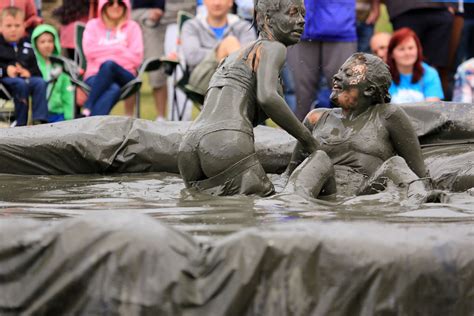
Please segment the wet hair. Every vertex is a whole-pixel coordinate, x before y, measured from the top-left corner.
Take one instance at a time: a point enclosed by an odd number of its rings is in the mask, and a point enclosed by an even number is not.
[[[25,14],[22,10],[17,7],[11,6],[7,6],[9,7],[5,7],[0,13],[0,23],[6,16],[10,16],[14,17],[21,16],[24,20]]]
[[[58,18],[61,24],[65,25],[89,16],[89,0],[63,0],[63,5],[55,9],[52,13],[54,17]]]
[[[389,89],[391,84],[392,79],[390,71],[388,67],[381,58],[372,54],[360,53],[355,53],[349,58],[355,60],[366,65],[366,79],[369,84],[375,87],[375,94],[373,98],[373,104],[388,103],[391,101],[391,97],[389,93]]]
[[[257,24],[257,29],[259,32],[263,30],[264,25],[266,16],[270,16],[274,13],[279,11],[280,9],[280,1],[282,0],[253,0],[255,1],[254,6],[254,18],[253,25]]]
[[[417,60],[413,66],[412,78],[411,82],[414,83],[418,82],[424,74],[423,66],[422,68],[423,54],[422,47],[419,39],[415,32],[409,28],[405,27],[395,31],[389,43],[387,55],[387,60],[393,80],[397,85],[400,83],[400,74],[396,66],[396,63],[393,57],[393,53],[394,49],[404,41],[410,38],[413,38],[416,44],[418,52]]]

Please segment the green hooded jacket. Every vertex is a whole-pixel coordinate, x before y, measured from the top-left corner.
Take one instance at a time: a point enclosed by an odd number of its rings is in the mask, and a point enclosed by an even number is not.
[[[69,76],[63,73],[61,73],[54,84],[50,83],[48,87],[48,94],[49,98],[48,105],[49,112],[57,114],[64,114],[64,119],[69,120],[74,118],[74,99],[73,88]],[[31,43],[35,53],[38,65],[44,80],[49,81],[52,66],[48,66],[44,58],[42,57],[37,48],[36,43],[37,38],[42,34],[46,32],[51,33],[54,38],[54,44],[55,48],[52,55],[61,55],[61,48],[58,34],[56,30],[53,26],[47,24],[43,24],[36,27],[33,32]]]

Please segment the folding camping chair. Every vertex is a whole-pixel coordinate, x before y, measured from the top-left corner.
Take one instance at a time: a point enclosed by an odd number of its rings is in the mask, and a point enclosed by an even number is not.
[[[138,70],[137,77],[129,82],[120,89],[120,100],[123,100],[135,94],[137,97],[136,101],[139,106],[140,100],[139,95],[140,95],[139,91],[142,84],[142,80],[141,78],[144,72],[157,70],[165,63],[170,63],[167,61],[163,61],[159,58],[149,58],[142,63]],[[83,90],[87,96],[90,91],[90,87],[82,80],[81,73],[81,69],[73,60],[60,56],[50,56],[51,60],[55,63],[61,65],[64,72],[69,75],[73,84]],[[137,105],[135,113],[138,118],[140,113],[136,110],[140,107]]]
[[[135,117],[140,117],[140,95],[139,91],[142,84],[141,74],[145,71],[157,70],[161,66],[162,62],[158,63],[158,59],[148,59],[150,60],[145,60],[139,68],[137,77],[121,88],[119,100],[124,100],[135,94]],[[81,87],[86,95],[89,93],[90,89],[84,90],[84,86],[88,86],[83,82],[82,73],[87,68],[87,62],[84,54],[82,42],[83,42],[83,35],[85,28],[85,23],[76,23],[75,28],[75,49],[74,60],[77,66],[76,68],[70,66],[68,70],[71,70],[74,75],[82,84],[75,85]],[[76,95],[77,97],[77,90]]]
[[[13,98],[9,92],[6,88],[1,82],[0,84],[0,121],[5,123],[9,125],[12,121],[12,119],[14,116],[14,105]]]
[[[173,70],[173,84],[174,88],[172,101],[171,118],[173,120],[182,120],[186,109],[187,101],[189,101],[200,110],[204,101],[204,96],[196,93],[187,87],[190,73],[187,66],[186,66],[184,58],[179,58],[180,61]],[[177,15],[178,34],[177,41],[177,52],[180,53],[181,37],[181,31],[183,26],[186,21],[193,18],[193,15],[185,11],[179,11]],[[178,89],[184,92],[186,100],[181,107],[178,101]],[[180,71],[176,71],[178,67]],[[179,73],[181,73],[181,77],[179,77]]]

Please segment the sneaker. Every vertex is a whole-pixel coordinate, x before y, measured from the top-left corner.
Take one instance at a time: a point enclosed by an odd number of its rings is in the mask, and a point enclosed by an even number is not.
[[[164,122],[168,120],[162,116],[158,116],[155,120],[155,122]]]
[[[91,110],[87,108],[83,108],[82,111],[82,115],[85,117],[89,117],[91,114]]]

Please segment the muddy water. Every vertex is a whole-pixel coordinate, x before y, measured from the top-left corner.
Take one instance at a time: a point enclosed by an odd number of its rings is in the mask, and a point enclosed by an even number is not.
[[[262,226],[266,224],[305,220],[334,220],[351,221],[362,220],[392,222],[458,222],[474,221],[474,189],[464,193],[447,193],[444,203],[427,203],[416,209],[401,205],[399,202],[405,192],[396,188],[375,195],[349,199],[338,205],[328,205],[324,202],[305,200],[297,196],[281,195],[266,199],[253,197],[213,197],[201,194],[191,194],[184,189],[183,183],[177,175],[166,173],[65,176],[32,176],[0,175],[0,217],[21,217],[54,220],[107,210],[125,211],[130,210],[146,214],[203,239],[213,238],[234,232],[246,227]],[[272,175],[272,181],[281,189],[281,179],[276,175]]]

